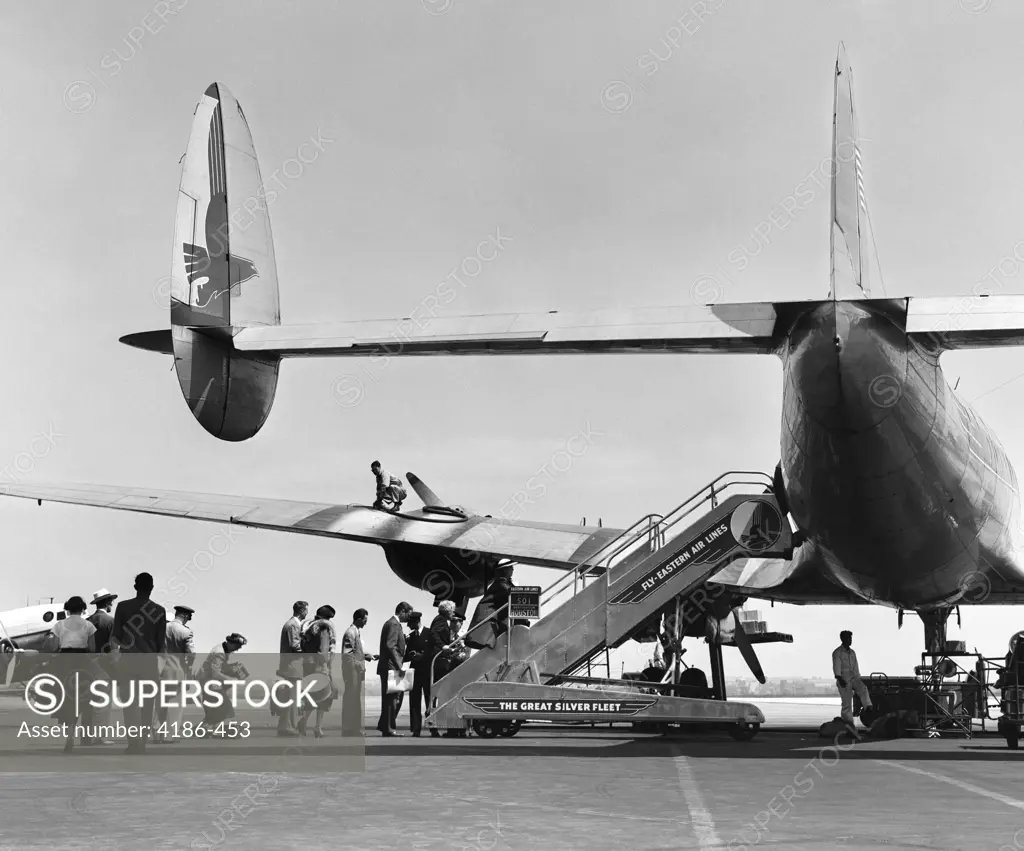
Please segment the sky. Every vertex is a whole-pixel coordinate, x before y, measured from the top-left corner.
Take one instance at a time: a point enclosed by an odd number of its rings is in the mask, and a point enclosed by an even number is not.
[[[210,82],[224,83],[245,109],[266,183],[278,176],[271,214],[284,323],[407,316],[486,240],[500,233],[504,246],[442,310],[449,314],[691,304],[710,284],[724,301],[812,299],[828,295],[828,183],[782,227],[763,223],[830,153],[834,56],[844,40],[853,69],[866,188],[886,295],[961,295],[998,266],[1005,293],[1024,292],[1013,247],[1024,235],[1024,124],[1018,106],[1024,61],[1017,44],[1024,8],[1003,0],[908,0],[904,3],[728,0],[645,4],[431,0],[401,4],[166,1],[70,5],[50,1],[5,7],[0,32],[0,140],[5,196],[0,215],[6,248],[0,481],[97,483],[342,503],[370,501],[373,457],[401,476],[412,470],[446,500],[493,513],[581,429],[595,434],[592,445],[521,516],[527,519],[627,527],[645,513],[666,513],[727,469],[773,471],[778,460],[782,375],[780,361],[766,356],[625,356],[285,361],[272,414],[256,438],[234,445],[209,437],[186,409],[168,358],[119,345],[124,333],[165,328],[177,184],[195,105]],[[378,548],[346,542],[133,514],[13,500],[0,503],[4,548],[0,610],[107,587],[127,597],[138,571],[186,583],[198,646],[206,650],[234,630],[250,638],[248,650],[274,651],[293,599],[370,612],[369,642],[400,599],[430,614],[431,598],[394,578]],[[919,621],[882,608],[752,604],[795,642],[757,649],[769,677],[827,675],[839,628],[852,628],[863,671],[910,672],[924,644]],[[1007,349],[946,354],[942,365],[1021,467],[1024,352]],[[959,636],[988,654],[1002,654],[1019,621],[1010,607],[965,608]],[[520,567],[516,581],[549,585],[558,574]],[[726,650],[727,675],[747,674],[736,650]],[[707,648],[691,640],[686,659],[706,666]],[[621,654],[627,670],[650,654],[649,646]]]

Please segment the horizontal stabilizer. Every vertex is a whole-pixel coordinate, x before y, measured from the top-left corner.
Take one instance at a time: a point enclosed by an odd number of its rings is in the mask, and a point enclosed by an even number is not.
[[[739,303],[715,305],[592,311],[575,313],[551,312],[379,320],[241,328],[233,337],[237,351],[290,357],[313,357],[364,356],[378,353],[396,356],[443,354],[519,354],[676,352],[709,353],[721,352],[768,353],[775,350],[776,311],[772,303]]]
[[[119,342],[140,349],[166,354],[173,354],[173,348],[172,333],[170,329],[134,333],[126,335],[120,338]]]
[[[939,348],[960,349],[1015,345],[1024,345],[1024,295],[976,295],[957,297],[911,297],[908,301],[906,329],[909,334],[923,338]]]

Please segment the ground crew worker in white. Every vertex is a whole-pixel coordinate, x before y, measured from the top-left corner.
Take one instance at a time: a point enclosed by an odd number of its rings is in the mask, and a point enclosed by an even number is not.
[[[832,656],[833,671],[841,698],[841,718],[852,726],[854,722],[853,709],[853,695],[856,690],[864,709],[872,706],[870,695],[861,678],[856,654],[852,647],[852,632],[843,630],[840,634],[841,645],[834,650]]]

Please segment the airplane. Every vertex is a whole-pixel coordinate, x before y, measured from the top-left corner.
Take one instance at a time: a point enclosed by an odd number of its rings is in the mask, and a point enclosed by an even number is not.
[[[248,123],[237,100],[220,82],[209,85],[195,112],[178,195],[171,282],[171,328],[125,335],[123,344],[172,356],[181,391],[194,417],[209,434],[228,442],[255,437],[270,414],[283,358],[452,355],[665,354],[771,354],[781,359],[784,376],[780,455],[772,487],[799,540],[790,559],[738,559],[712,576],[709,584],[726,591],[713,619],[735,621],[735,607],[748,598],[799,604],[876,604],[916,612],[924,623],[926,650],[944,650],[946,619],[958,604],[1003,604],[1024,602],[1024,568],[1019,553],[1020,496],[1016,475],[996,436],[948,384],[939,361],[946,351],[1024,343],[1024,298],[982,290],[961,298],[874,296],[873,258],[850,63],[841,43],[835,63],[830,221],[830,286],[827,298],[788,302],[722,303],[570,313],[434,316],[390,320],[282,325],[268,204]],[[337,505],[111,486],[21,484],[0,489],[11,496],[158,514],[354,540],[381,546],[391,569],[405,582],[424,589],[440,579],[460,601],[480,595],[498,558],[572,571],[623,531],[496,518],[451,507],[410,475],[425,508],[396,515],[359,505]],[[693,623],[686,634],[717,633],[710,613]]]
[[[0,612],[0,672],[6,685],[30,679],[33,669],[33,658],[41,652],[45,640],[55,624],[66,617],[63,605],[52,602]]]

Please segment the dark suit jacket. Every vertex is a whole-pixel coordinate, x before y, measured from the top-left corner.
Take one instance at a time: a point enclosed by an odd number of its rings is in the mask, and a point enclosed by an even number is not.
[[[114,624],[114,617],[105,611],[101,610],[96,610],[87,620],[96,627],[95,640],[95,645],[97,653],[104,653],[109,652],[110,648],[108,647]]]
[[[386,676],[389,670],[400,670],[403,662],[406,646],[402,625],[394,615],[383,624],[381,633],[379,659],[377,666],[377,673],[381,676]]]
[[[406,638],[406,648],[404,656],[405,661],[410,662],[413,668],[418,670],[422,668],[427,648],[429,633],[423,627],[409,634]]]
[[[149,599],[141,599],[137,597],[117,603],[111,636],[117,643],[123,653],[159,653],[164,651],[166,639],[166,628],[167,622],[166,611],[163,607]]]
[[[429,630],[426,634],[424,656],[421,663],[424,669],[429,672],[433,660],[443,647],[451,642],[451,626],[449,620],[439,613],[433,620]]]

